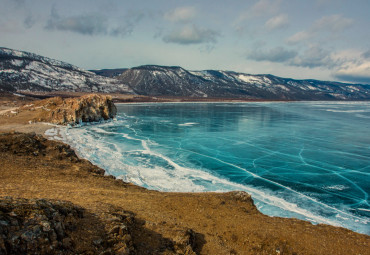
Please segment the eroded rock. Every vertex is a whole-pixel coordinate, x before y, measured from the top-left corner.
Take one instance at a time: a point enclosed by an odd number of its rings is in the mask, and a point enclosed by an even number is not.
[[[0,254],[73,254],[73,242],[67,235],[66,230],[72,227],[73,224],[77,224],[78,219],[83,217],[83,209],[68,202],[60,201],[53,201],[42,199],[15,199],[10,197],[0,198]]]
[[[40,114],[34,121],[44,121],[62,125],[72,125],[84,122],[96,122],[102,120],[107,120],[115,117],[117,110],[112,100],[111,96],[106,95],[90,94],[92,95],[87,95],[77,98],[69,98],[65,99],[58,97],[43,100],[39,102],[31,108],[29,109],[24,108],[23,110],[41,109],[42,110]]]
[[[74,162],[79,160],[73,149],[68,145],[60,143],[52,142],[48,141],[43,137],[41,135],[37,135],[33,133],[21,133],[14,132],[10,133],[6,133],[0,134],[0,152],[9,152],[13,154],[20,155],[24,155],[36,157],[44,156],[47,154],[52,155],[58,159],[68,159]],[[48,143],[52,143],[56,146],[49,146]]]

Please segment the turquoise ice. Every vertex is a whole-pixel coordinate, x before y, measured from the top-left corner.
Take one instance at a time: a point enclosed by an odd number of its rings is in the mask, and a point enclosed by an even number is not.
[[[66,130],[65,140],[78,150],[79,154],[105,169],[109,173],[122,179],[150,189],[165,191],[195,192],[214,191],[245,190],[251,194],[258,208],[264,213],[272,216],[293,217],[308,220],[314,223],[324,223],[341,226],[363,233],[370,234],[370,210],[368,194],[370,190],[370,102],[290,102],[286,103],[200,103],[122,104],[118,106],[117,121]]]

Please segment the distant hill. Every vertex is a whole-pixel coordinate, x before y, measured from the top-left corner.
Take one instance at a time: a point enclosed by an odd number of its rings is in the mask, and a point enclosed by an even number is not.
[[[66,63],[30,53],[0,47],[0,91],[53,91],[86,92],[129,93],[150,96],[162,96],[204,98],[229,98],[252,99],[287,100],[370,100],[370,85],[350,84],[337,82],[313,80],[298,80],[274,76],[269,74],[265,75],[254,75],[230,71],[209,70],[199,71],[191,71],[178,67],[148,65],[131,68],[93,70],[93,72],[87,71]]]
[[[129,85],[137,94],[155,96],[207,97],[243,98],[258,99],[305,100],[370,100],[370,85],[350,84],[336,82],[313,80],[297,80],[269,75],[254,75],[229,71],[218,71],[214,70],[196,71],[189,71],[179,67],[158,66],[152,65],[146,65],[125,70],[122,74],[116,77],[124,83]]]
[[[0,90],[5,91],[58,91],[85,92],[130,93],[133,91],[120,80],[100,76],[67,63],[45,57],[31,53],[0,47]]]
[[[118,76],[124,72],[124,71],[128,69],[129,68],[118,68],[116,69],[108,69],[92,70],[88,70],[90,71],[98,75],[99,75],[112,78]]]

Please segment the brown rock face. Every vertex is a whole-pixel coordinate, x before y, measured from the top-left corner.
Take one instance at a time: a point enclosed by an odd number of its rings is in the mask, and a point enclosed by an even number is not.
[[[82,122],[90,122],[95,121],[106,120],[112,118],[116,115],[117,110],[112,100],[111,96],[93,94],[75,98],[63,99],[59,97],[49,99],[41,101],[40,106],[43,110],[40,116],[36,121],[45,121],[60,125],[75,124]]]
[[[67,232],[70,232],[77,227],[77,224],[83,216],[83,209],[68,202],[54,200],[38,199],[32,199],[30,200],[21,198],[15,199],[11,197],[0,198],[0,254],[75,254],[73,246],[75,245],[68,236]]]

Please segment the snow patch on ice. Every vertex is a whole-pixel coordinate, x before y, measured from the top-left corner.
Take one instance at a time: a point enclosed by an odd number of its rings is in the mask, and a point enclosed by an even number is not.
[[[191,126],[199,124],[200,123],[187,122],[189,123],[178,124],[178,126]]]

